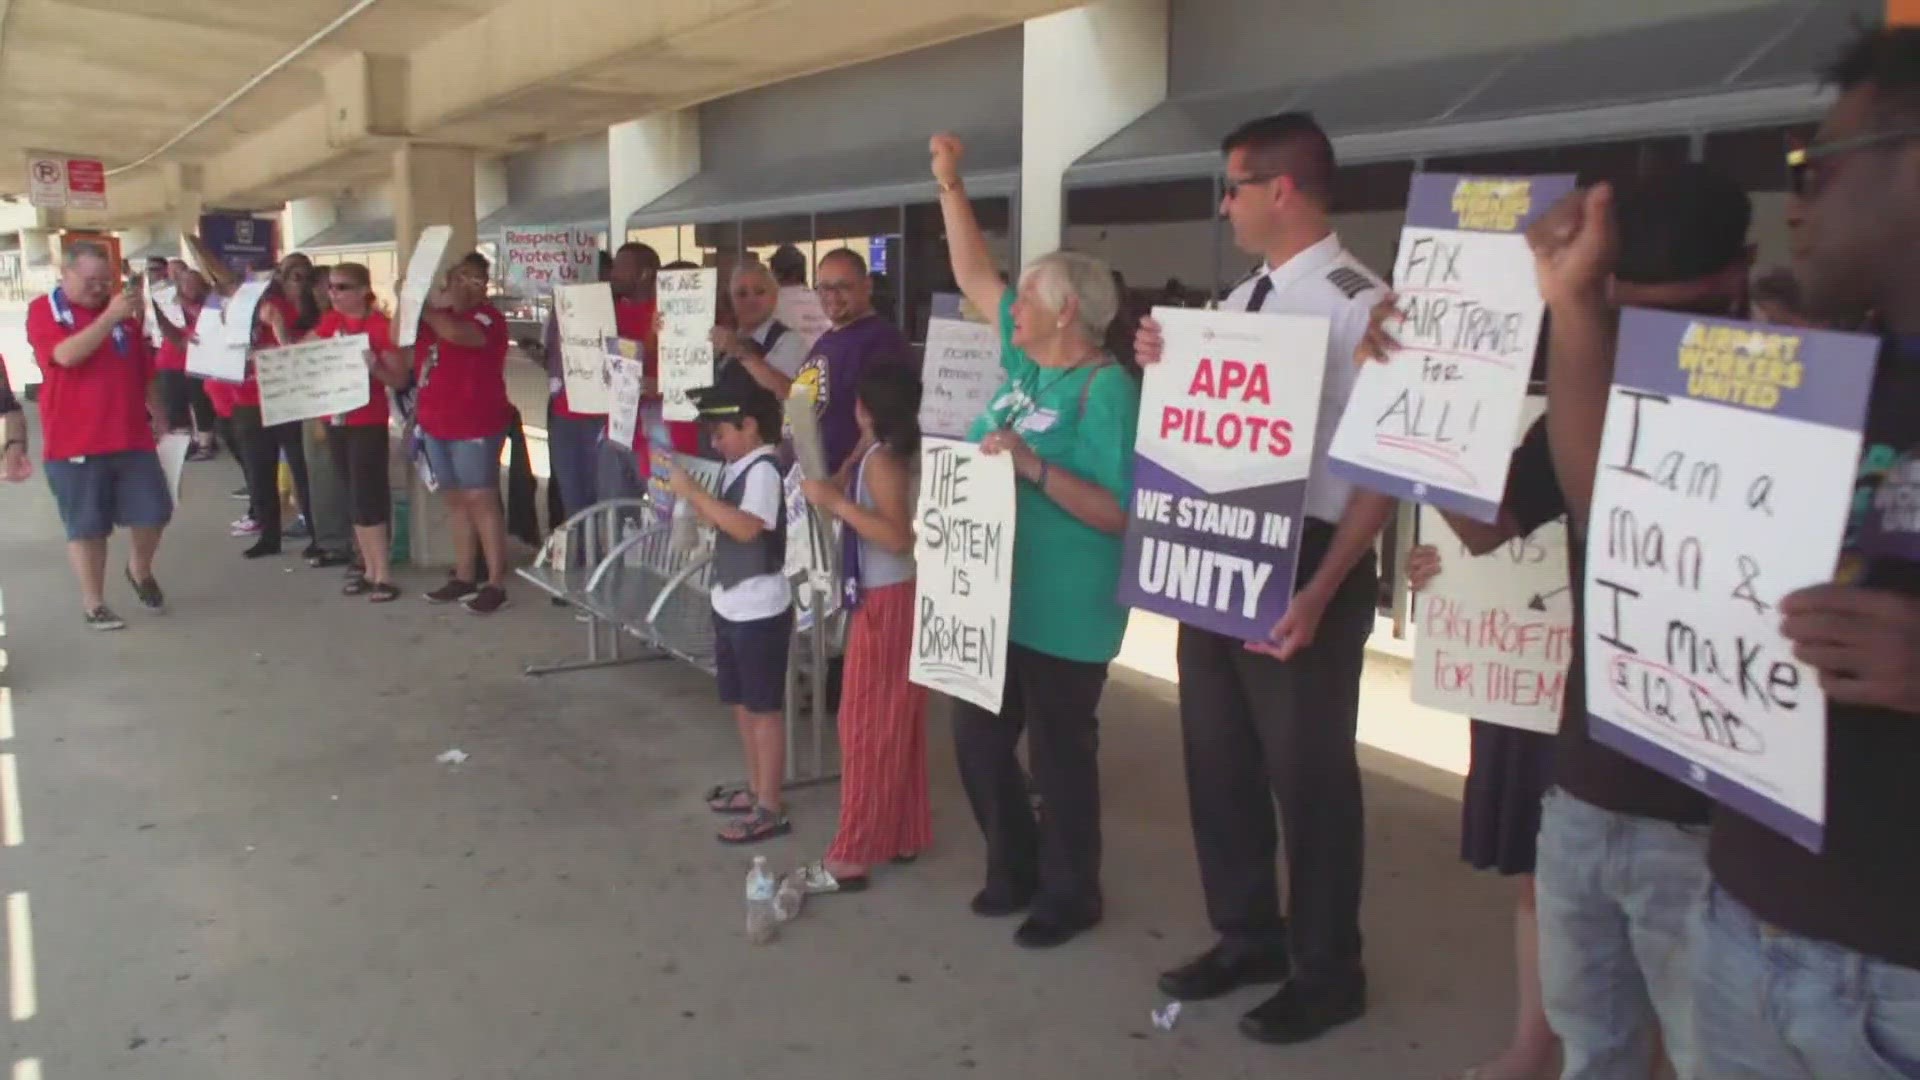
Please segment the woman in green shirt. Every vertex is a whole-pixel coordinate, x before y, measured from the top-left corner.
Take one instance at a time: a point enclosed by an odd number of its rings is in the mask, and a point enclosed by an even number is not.
[[[1124,637],[1128,611],[1115,600],[1131,482],[1139,387],[1101,345],[1119,306],[1111,270],[1090,256],[1058,251],[1032,261],[1010,291],[992,260],[960,179],[961,143],[947,134],[930,142],[955,279],[977,311],[998,313],[1005,379],[971,433],[987,454],[1009,453],[1018,476],[1009,645],[1001,712],[997,715],[956,700],[953,726],[963,785],[988,846],[987,882],[971,906],[984,917],[1031,909],[1014,940],[1029,948],[1055,947],[1098,922],[1103,912],[1099,878],[1101,847],[1096,711],[1110,664]],[[1036,819],[1015,750],[1025,729],[1034,783],[1044,810]]]

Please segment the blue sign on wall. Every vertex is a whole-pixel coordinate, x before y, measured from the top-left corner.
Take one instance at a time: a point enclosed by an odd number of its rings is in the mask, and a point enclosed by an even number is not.
[[[868,258],[870,273],[885,275],[888,271],[888,241],[893,238],[883,236],[869,238],[869,247]]]
[[[199,218],[199,235],[202,242],[219,261],[242,277],[252,271],[272,269],[278,261],[277,228],[274,220],[243,213],[208,213]]]

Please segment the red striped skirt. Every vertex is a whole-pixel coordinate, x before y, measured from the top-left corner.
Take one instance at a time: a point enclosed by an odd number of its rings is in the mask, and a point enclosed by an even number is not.
[[[926,741],[927,690],[907,680],[912,646],[914,581],[865,590],[850,619],[838,723],[842,757],[841,810],[838,831],[826,858],[836,862],[873,865],[897,856],[919,854],[931,845],[931,828]]]

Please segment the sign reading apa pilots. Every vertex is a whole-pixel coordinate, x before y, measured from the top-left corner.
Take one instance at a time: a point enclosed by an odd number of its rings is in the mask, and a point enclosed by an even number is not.
[[[29,156],[29,204],[36,208],[57,209],[104,210],[107,206],[106,195],[106,173],[102,162],[96,159],[78,158],[52,154],[36,153]]]

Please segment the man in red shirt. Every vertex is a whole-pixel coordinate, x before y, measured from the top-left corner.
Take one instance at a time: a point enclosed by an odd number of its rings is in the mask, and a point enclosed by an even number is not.
[[[155,367],[138,319],[141,302],[136,293],[121,290],[109,256],[100,246],[82,243],[68,249],[59,285],[51,294],[34,299],[27,311],[27,337],[46,380],[41,395],[45,469],[67,533],[70,563],[79,579],[85,621],[91,629],[110,630],[125,626],[103,601],[107,542],[116,524],[130,530],[132,549],[126,575],[142,605],[155,612],[164,609],[164,596],[152,573],[152,561],[173,508],[167,479],[155,451],[157,430],[165,427],[165,412],[154,377]]]
[[[658,370],[656,284],[662,260],[651,246],[631,241],[617,250],[609,280],[614,296],[617,333],[622,338],[643,342],[642,366],[651,394],[657,394]],[[610,438],[611,422],[602,431],[595,486],[597,500],[638,497],[645,489],[647,448],[644,439],[636,435],[635,448],[622,445]],[[636,421],[636,433],[643,429]]]
[[[428,300],[413,350],[419,385],[415,419],[423,436],[428,465],[451,514],[450,529],[456,557],[453,578],[425,596],[434,603],[462,602],[473,614],[490,615],[506,605],[506,527],[499,487],[500,455],[514,414],[505,386],[505,364],[510,342],[505,316],[485,300],[491,269],[484,256],[469,253],[447,273],[446,285]],[[480,556],[484,555],[487,579],[478,579]]]

